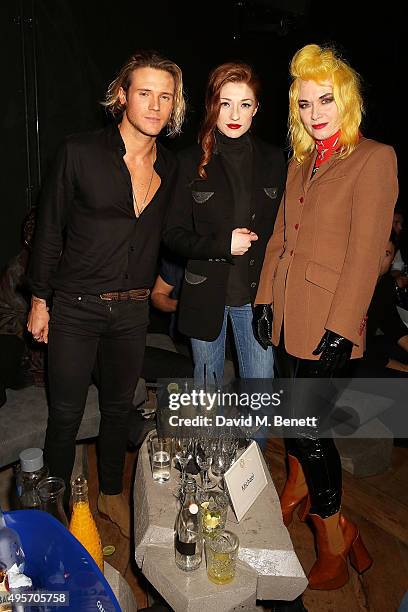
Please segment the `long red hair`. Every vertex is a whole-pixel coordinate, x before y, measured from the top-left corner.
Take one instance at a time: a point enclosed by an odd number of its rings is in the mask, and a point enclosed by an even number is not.
[[[205,109],[205,115],[199,135],[198,140],[203,152],[198,167],[198,174],[203,179],[207,178],[205,167],[211,159],[215,143],[215,136],[214,134],[220,110],[220,92],[223,85],[230,82],[247,84],[252,90],[256,100],[258,102],[260,89],[260,82],[252,67],[247,64],[238,62],[225,63],[215,68],[210,74],[206,90]]]

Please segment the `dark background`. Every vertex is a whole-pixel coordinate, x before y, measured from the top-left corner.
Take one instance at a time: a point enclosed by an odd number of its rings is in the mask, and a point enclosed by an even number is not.
[[[100,104],[107,86],[126,59],[138,48],[154,48],[179,64],[183,71],[189,108],[183,135],[172,141],[166,139],[167,146],[176,150],[190,144],[195,138],[201,117],[205,84],[210,68],[231,58],[251,62],[261,76],[263,87],[260,110],[255,120],[255,131],[266,140],[286,147],[288,64],[295,51],[307,43],[333,43],[363,78],[366,112],[363,133],[395,147],[398,156],[401,189],[400,204],[406,211],[405,188],[406,149],[403,145],[403,131],[406,127],[406,106],[402,91],[406,77],[406,65],[403,61],[407,34],[405,14],[398,2],[387,1],[379,8],[372,2],[337,2],[306,0],[232,0],[179,2],[172,0],[11,0],[0,5],[1,74],[2,80],[1,146],[0,268],[21,249],[21,223],[26,213],[37,202],[40,186],[60,140],[67,134],[102,126],[108,119]]]

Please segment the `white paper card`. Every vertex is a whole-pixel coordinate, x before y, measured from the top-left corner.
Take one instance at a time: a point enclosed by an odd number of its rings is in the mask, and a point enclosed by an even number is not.
[[[253,441],[250,445],[233,464],[225,474],[224,478],[230,497],[235,514],[238,522],[240,521],[255,501],[259,495],[267,485],[267,479],[262,462],[258,445]]]

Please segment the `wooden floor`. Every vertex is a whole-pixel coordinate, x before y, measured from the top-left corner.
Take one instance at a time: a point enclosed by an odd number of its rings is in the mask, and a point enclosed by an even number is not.
[[[396,612],[403,595],[408,587],[408,449],[394,448],[392,469],[384,474],[359,480],[344,471],[344,486],[343,509],[345,514],[359,525],[364,541],[374,559],[373,567],[360,578],[351,568],[349,582],[344,588],[334,591],[311,591],[307,589],[303,596],[304,606],[311,612]],[[133,545],[121,535],[118,529],[108,521],[101,518],[95,513],[104,546],[112,543],[116,548],[116,552],[106,560],[123,574],[134,591],[139,609],[147,605],[146,584],[135,564]],[[306,574],[315,560],[313,537],[309,527],[296,518],[289,529],[297,553]],[[267,450],[267,459],[278,493],[282,489],[285,478],[285,467],[283,446],[281,440],[271,440]],[[95,446],[90,444],[88,451],[90,492],[91,504],[95,510],[97,493],[96,459]],[[126,458],[125,479],[128,493],[130,497],[137,457],[137,453],[128,453]]]
[[[373,566],[361,577],[350,567],[350,579],[346,586],[336,591],[312,591],[307,589],[303,596],[304,605],[311,612],[396,612],[403,595],[408,587],[408,449],[394,448],[393,455],[392,469],[382,475],[362,479],[355,478],[343,470],[343,513],[358,524],[365,544],[374,560]],[[305,572],[309,571],[315,559],[313,538],[309,526],[296,520],[290,525],[289,530],[294,546]],[[273,440],[268,447],[268,462],[278,493],[282,489],[285,478],[284,454],[282,442]]]
[[[124,577],[134,592],[137,603],[139,609],[148,606],[147,593],[147,584],[136,564],[135,559],[133,539],[129,540],[122,535],[117,527],[108,520],[99,516],[96,506],[97,502],[98,490],[97,459],[96,448],[95,443],[88,446],[88,467],[89,499],[100,534],[103,547],[110,545],[115,545],[115,551],[113,555],[104,558],[107,562],[118,570]],[[131,505],[133,508],[132,493],[132,488],[137,459],[137,452],[128,452],[126,457],[124,478],[125,488],[125,493],[128,498]]]

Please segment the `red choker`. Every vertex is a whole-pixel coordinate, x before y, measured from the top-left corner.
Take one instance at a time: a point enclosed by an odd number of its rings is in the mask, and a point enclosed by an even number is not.
[[[315,168],[319,168],[322,164],[328,160],[337,149],[339,144],[340,134],[340,130],[331,136],[325,139],[315,141],[316,145],[317,153],[317,157],[315,163]]]

